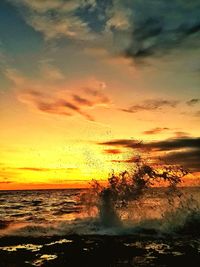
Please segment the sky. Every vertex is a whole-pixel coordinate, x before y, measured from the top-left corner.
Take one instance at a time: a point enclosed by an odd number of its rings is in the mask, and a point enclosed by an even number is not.
[[[112,171],[119,172],[132,167],[139,156],[143,157],[145,161],[155,164],[163,163],[182,166],[190,171],[188,182],[195,184],[200,173],[200,32],[199,1],[176,0],[170,1],[160,0],[0,0],[0,116],[1,120],[0,143],[0,189],[21,189],[83,187],[92,179],[105,180]]]

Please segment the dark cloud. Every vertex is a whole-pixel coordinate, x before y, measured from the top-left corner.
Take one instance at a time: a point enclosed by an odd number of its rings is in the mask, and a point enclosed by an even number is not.
[[[174,100],[167,100],[157,99],[153,99],[151,100],[147,100],[140,104],[130,106],[130,107],[123,109],[119,109],[125,112],[131,113],[135,113],[141,111],[152,111],[161,109],[165,107],[168,107],[175,108],[179,102]]]
[[[183,151],[171,152],[164,156],[164,160],[169,164],[174,164],[181,165],[191,170],[192,171],[200,171],[200,148],[198,149]]]
[[[116,146],[132,148],[134,147],[135,148],[140,148],[141,146],[141,142],[136,141],[138,140],[121,139],[115,139],[117,140],[113,140],[104,142],[97,143],[100,145]]]
[[[138,142],[137,140],[123,139],[114,140],[105,142],[99,143],[100,145],[117,146],[125,147],[130,148],[142,150],[147,150],[152,151],[150,150],[162,151],[166,151],[178,149],[195,148],[193,149],[200,148],[200,137],[192,138],[184,137],[186,138],[173,138],[162,141],[144,142]]]
[[[6,0],[20,8],[23,9],[22,15],[27,23],[37,31],[43,34],[46,40],[65,38],[71,41],[84,41],[84,45],[91,44],[95,40],[101,47],[103,42],[98,40],[105,40],[109,31],[113,37],[113,43],[111,50],[116,51],[120,51],[124,56],[139,59],[151,56],[162,55],[174,49],[180,49],[190,38],[190,47],[198,47],[199,42],[200,24],[200,19],[199,15],[200,5],[200,1],[176,0],[171,1],[161,0],[136,0],[132,1],[116,0],[98,0],[94,1],[70,0],[66,1],[60,0],[48,1]]]
[[[169,128],[165,127],[161,128],[163,127],[158,127],[148,130],[144,131],[143,134],[149,135],[158,134],[162,132],[164,132],[170,130]]]
[[[170,152],[167,154],[163,154],[160,158],[165,164],[170,165],[178,165],[190,170],[190,171],[199,172],[200,170],[200,163],[199,165],[200,159],[200,149],[193,149],[195,150],[179,151],[174,152]],[[113,160],[110,162],[121,163],[134,163],[138,161],[138,158],[133,156],[134,157],[129,158],[125,160]],[[156,162],[156,158],[151,155],[151,159]]]
[[[154,158],[153,152],[157,152],[163,160],[167,161],[167,163],[172,164],[179,164],[191,169],[191,170],[200,171],[200,137],[193,137],[195,138],[189,137],[179,137],[173,138],[162,141],[144,142],[140,142],[135,140],[125,139],[121,139],[108,141],[99,143],[99,145],[110,146],[117,150],[119,146],[120,147],[130,148],[142,154],[147,152],[151,152],[149,155],[150,158]],[[122,161],[124,162],[135,162],[135,157]],[[119,163],[122,160],[118,160]]]
[[[157,56],[165,54],[174,49],[180,49],[180,47],[184,45],[185,41],[191,40],[190,45],[195,47],[199,44],[200,22],[199,11],[200,5],[199,1],[193,1],[197,3],[189,3],[185,0],[166,1],[164,0],[157,1],[153,0],[148,1],[148,3],[144,0],[139,1],[133,1],[132,6],[133,15],[132,16],[132,38],[128,47],[124,52],[125,56],[137,59],[157,55]]]
[[[194,98],[186,102],[189,106],[193,106],[197,104],[198,103],[200,103],[200,99],[198,98]]]
[[[104,153],[109,154],[118,154],[122,153],[120,149],[106,149],[105,148]]]

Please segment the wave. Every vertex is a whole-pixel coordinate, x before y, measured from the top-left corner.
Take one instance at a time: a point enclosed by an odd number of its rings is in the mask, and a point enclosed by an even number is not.
[[[62,192],[55,191],[50,199],[49,191],[40,193],[32,193],[30,205],[24,213],[21,212],[13,215],[17,217],[14,223],[6,223],[7,216],[0,223],[0,236],[33,236],[37,237],[44,236],[87,235],[115,235],[119,236],[124,235],[146,235],[159,238],[164,235],[200,235],[200,202],[193,198],[192,196],[182,192],[176,188],[176,184],[179,180],[179,176],[176,175],[177,171],[175,168],[175,174],[167,169],[161,174],[150,167],[141,163],[131,175],[125,172],[117,176],[112,174],[105,187],[94,181],[91,190],[80,193],[80,191]],[[151,186],[151,179],[161,178],[169,180],[170,187],[165,190],[161,189],[154,190]],[[8,218],[14,218],[11,213]],[[20,219],[23,214],[24,218]],[[165,175],[169,173],[169,177]],[[21,195],[20,199],[24,199]],[[14,199],[17,198],[14,194]]]
[[[151,236],[155,238],[163,236],[186,235],[191,235],[200,236],[200,209],[196,209],[198,208],[187,210],[186,207],[188,206],[181,206],[171,212],[167,211],[161,218],[147,219],[142,219],[137,222],[130,220],[126,220],[118,222],[114,221],[113,220],[114,224],[105,225],[99,216],[95,217],[91,217],[80,219],[76,219],[69,222],[55,222],[43,224],[44,223],[35,224],[31,223],[20,226],[14,226],[9,228],[11,222],[1,222],[1,224],[8,228],[3,233],[2,231],[1,236],[19,236],[28,237],[51,236],[83,235],[112,235],[116,236],[131,235],[138,235]]]

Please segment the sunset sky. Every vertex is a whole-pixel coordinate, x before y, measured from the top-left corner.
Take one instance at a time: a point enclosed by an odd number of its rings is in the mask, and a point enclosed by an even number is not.
[[[79,186],[84,186],[91,178],[105,179],[112,170],[121,171],[131,167],[135,158],[140,154],[152,162],[162,161],[168,164],[180,164],[191,171],[191,178],[199,177],[200,169],[200,1],[177,0],[171,1],[159,0],[0,0],[0,116],[1,120],[0,141],[0,189],[61,188]]]

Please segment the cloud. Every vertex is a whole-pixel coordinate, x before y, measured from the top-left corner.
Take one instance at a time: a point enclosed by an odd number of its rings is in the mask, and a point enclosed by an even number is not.
[[[110,98],[103,93],[102,88],[103,90],[106,86],[105,83],[98,83],[100,84],[96,86],[100,86],[98,88],[94,87],[84,87],[83,89],[86,94],[91,97],[91,96],[96,98],[97,101],[103,105],[107,105],[111,103],[111,102]]]
[[[33,10],[37,11],[39,13],[44,13],[50,10],[58,9],[62,9],[70,11],[75,9],[78,5],[78,2],[80,1],[74,0],[69,0],[65,2],[60,0],[42,0],[44,1],[38,0],[30,0],[32,1],[26,0],[14,0],[16,3],[23,4],[26,6],[27,6]]]
[[[22,172],[20,171],[37,172],[63,172],[68,173],[79,170],[77,169],[79,168],[72,168],[68,167],[64,168],[53,168],[35,167],[13,167],[5,166],[5,167],[0,169],[0,179],[3,181],[7,182],[7,180],[10,181],[10,180],[7,176],[11,177],[16,176],[17,176]]]
[[[13,178],[14,175],[15,177],[15,173],[14,172],[12,176],[12,172],[8,171],[5,167],[6,166],[3,164],[1,165],[4,165],[4,167],[2,168],[0,168],[0,184],[8,184],[13,183],[13,180],[7,177],[9,177],[9,176]]]
[[[200,99],[198,98],[194,98],[186,102],[188,104],[186,105],[193,106],[197,104],[200,103]]]
[[[43,172],[56,171],[64,171],[68,172],[73,171],[78,169],[76,168],[44,168],[28,167],[21,167],[17,168],[13,168],[14,170],[27,171],[39,172]]]
[[[199,166],[200,158],[200,147],[197,149],[190,149],[186,151],[182,151],[172,152],[169,153],[164,156],[164,160],[169,164],[174,164],[181,165],[191,170],[192,171],[200,171],[200,164]]]
[[[200,6],[199,2],[194,3],[190,3],[186,0],[181,1],[177,0],[171,2],[163,0],[158,1],[150,0],[147,4],[145,0],[135,0],[130,5],[130,9],[132,6],[132,35],[129,47],[124,51],[124,55],[136,59],[163,55],[173,50],[183,48],[187,43],[189,38],[190,42],[190,47],[197,47],[199,42],[200,24],[200,19],[198,13]]]
[[[199,117],[200,117],[200,109],[198,112],[197,110],[194,114],[194,116]]]
[[[109,154],[113,154],[113,155],[122,153],[123,152],[119,149],[106,149],[105,148],[104,153]]]
[[[140,161],[141,159],[141,157],[139,156],[133,156],[127,159],[123,159],[117,160],[119,159],[115,160],[116,159],[112,160],[111,161],[111,162],[116,163],[136,163]]]
[[[26,0],[13,0],[9,2],[15,5],[20,8],[23,8],[23,14],[25,21],[37,31],[41,32],[47,40],[52,39],[56,39],[62,37],[66,37],[71,39],[80,40],[87,40],[92,39],[97,35],[92,32],[87,23],[80,17],[76,15],[77,10],[94,5],[94,1],[70,0],[66,1],[58,0],[46,0],[42,1],[38,0],[34,0],[30,1]]]
[[[39,171],[44,172],[49,171],[49,169],[47,168],[41,168],[27,167],[20,167],[22,168],[17,168],[15,169],[20,170],[30,171],[41,172]]]
[[[89,114],[85,110],[101,105],[107,105],[108,103],[106,96],[105,98],[102,92],[101,96],[100,98],[98,94],[96,97],[90,97],[86,93],[84,97],[78,95],[74,95],[72,92],[68,92],[64,95],[63,96],[64,91],[60,97],[59,93],[51,95],[51,96],[47,94],[46,95],[39,93],[41,92],[33,91],[26,91],[20,95],[21,100],[29,103],[36,107],[39,110],[46,113],[62,115],[71,116],[76,114],[77,113],[82,116],[91,121],[94,121],[94,118]],[[92,87],[91,90],[93,90]],[[82,91],[81,94],[83,93]]]
[[[200,148],[200,137],[193,138],[191,137],[185,137],[181,138],[175,138],[164,140],[165,141],[150,142],[143,146],[145,147],[145,146],[150,149],[150,150],[155,149],[159,151],[168,151],[174,149],[193,149]]]
[[[44,61],[44,63],[43,61],[40,68],[41,70],[41,76],[45,78],[46,79],[48,79],[48,81],[57,82],[63,81],[65,78],[64,74],[57,68],[49,64]]]
[[[177,138],[191,137],[190,136],[190,134],[186,132],[181,131],[178,131],[174,132],[174,133]]]
[[[99,142],[100,145],[117,146],[130,148],[142,150],[147,150],[152,151],[150,150],[162,151],[166,151],[178,149],[194,148],[200,148],[200,137],[193,137],[195,138],[190,137],[187,137],[183,138],[172,138],[161,141],[143,142],[135,140],[129,139],[120,139],[108,141],[100,143]]]
[[[97,143],[100,145],[113,146],[119,147],[134,148],[141,148],[141,142],[137,141],[138,140],[122,139],[118,139],[114,140],[111,140],[109,141]]]
[[[28,23],[36,30],[42,32],[47,40],[62,37],[67,37],[71,39],[85,40],[94,38],[92,32],[91,34],[89,30],[86,23],[85,23],[78,18],[71,16],[63,17],[61,16],[57,18],[52,18],[52,17],[47,15],[47,16],[36,15],[34,14],[27,19]]]
[[[130,19],[131,17],[131,10],[129,9],[127,9],[121,5],[120,8],[116,3],[114,0],[112,8],[109,11],[109,17],[106,23],[106,29],[109,30],[115,29],[116,30],[125,31],[130,29],[131,25]]]
[[[160,158],[165,164],[170,165],[175,165],[182,166],[192,172],[199,172],[200,170],[199,162],[200,158],[200,150],[187,150],[189,151],[185,151],[171,152],[167,154],[162,155]],[[111,162],[120,163],[134,163],[138,161],[138,158],[134,156],[124,160],[111,160]],[[153,161],[151,162],[156,162],[157,160],[157,158],[152,155],[150,159],[150,157],[147,159]]]
[[[119,109],[122,111],[130,113],[136,113],[142,111],[152,111],[161,109],[165,107],[169,107],[174,108],[177,106],[178,102],[179,101],[172,100],[154,99],[150,100],[147,100],[140,104],[133,105],[129,107],[124,109]]]
[[[144,131],[143,134],[150,135],[157,134],[170,130],[169,128],[165,127],[158,127],[148,130]]]
[[[73,98],[75,102],[81,105],[92,106],[93,106],[93,103],[89,100],[80,96],[76,95],[73,95]]]
[[[92,121],[96,120],[90,115],[90,110],[100,106],[108,107],[111,102],[110,98],[105,94],[106,84],[102,81],[94,79],[90,79],[78,82],[76,81],[70,84],[58,70],[49,66],[42,69],[42,74],[50,72],[50,76],[45,76],[45,74],[43,79],[34,81],[22,75],[14,70],[8,69],[7,72],[7,76],[13,83],[18,99],[29,106],[44,113],[61,115],[68,116],[73,116],[78,114],[84,117],[88,120]]]
[[[75,101],[73,96],[71,100],[71,96],[69,92],[68,92],[67,96],[62,98],[58,95],[51,95],[53,96],[46,95],[45,98],[39,93],[34,91],[27,91],[23,93],[20,96],[21,101],[28,103],[34,106],[39,110],[46,113],[53,114],[69,116],[75,115],[77,113],[82,116],[91,121],[95,119],[85,111],[85,108],[90,108],[95,106],[99,104],[99,103],[94,101],[85,99],[85,102],[80,103],[80,100],[78,104],[77,101],[77,97]]]
[[[200,137],[188,137],[171,138],[169,139],[160,141],[144,142],[140,142],[136,140],[128,139],[119,139],[103,142],[98,143],[99,145],[112,147],[112,149],[129,148],[138,153],[142,155],[146,155],[150,159],[152,159],[156,161],[159,157],[167,163],[170,164],[178,164],[182,165],[187,168],[189,168],[193,171],[200,171],[200,164],[199,166],[200,158]],[[124,162],[131,162],[135,161],[135,156],[123,161]]]
[[[155,127],[155,128],[148,130],[147,130],[141,133],[148,135],[152,135],[161,133],[166,132],[172,132],[174,134],[176,138],[179,138],[190,137],[190,134],[188,132],[178,131],[171,131],[174,130],[167,127]]]
[[[0,184],[10,184],[14,182],[11,181],[0,181]]]
[[[119,20],[126,20],[122,13],[120,17],[115,14],[110,14],[114,12],[112,12],[112,2],[108,0],[109,1],[83,0],[69,0],[65,1],[61,0],[13,0],[8,0],[11,4],[16,6],[19,10],[21,9],[24,11],[21,14],[28,25],[30,25],[36,31],[42,33],[46,41],[54,39],[57,40],[61,38],[66,38],[75,41],[81,41],[92,42],[95,40],[102,40],[103,35],[105,35],[104,30],[106,26],[106,22],[113,16],[114,20],[119,24]],[[115,21],[110,20],[110,24],[113,25]],[[121,23],[124,25],[125,22]]]
[[[60,0],[8,0],[12,4],[23,10],[23,14],[26,23],[42,34],[46,40],[66,38],[76,42],[84,41],[84,47],[89,46],[92,44],[96,47],[105,47],[110,54],[114,55],[116,54],[136,60],[163,55],[171,51],[185,47],[190,49],[199,47],[200,19],[199,16],[200,3],[197,1],[177,0],[171,1],[161,0],[157,1],[153,0],[149,0],[148,3],[144,0],[125,1],[123,0],[70,0],[66,1]]]

